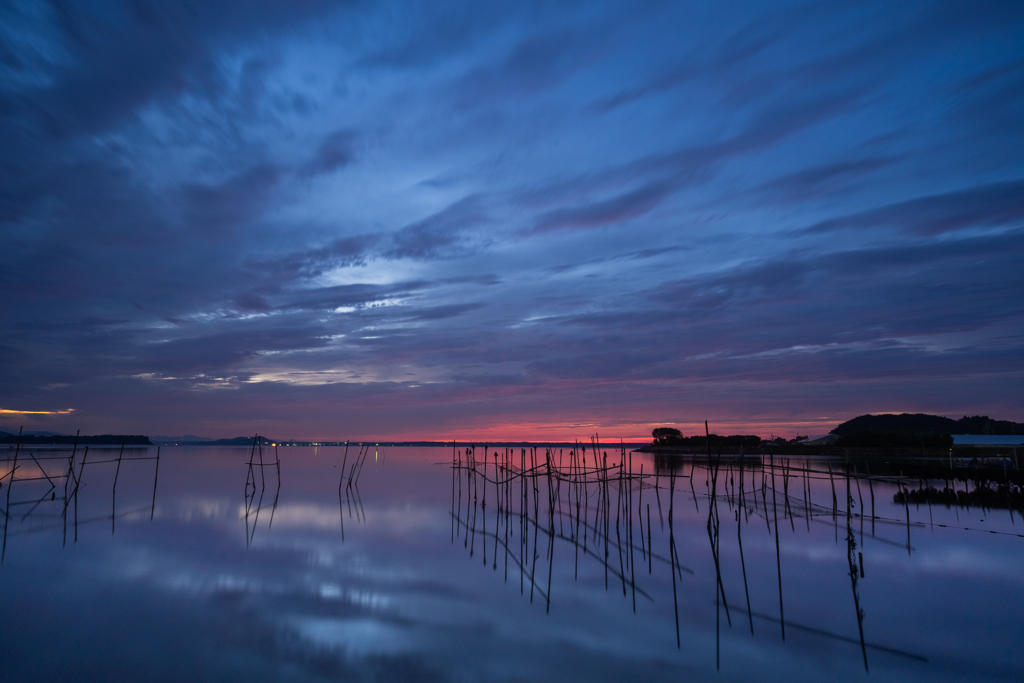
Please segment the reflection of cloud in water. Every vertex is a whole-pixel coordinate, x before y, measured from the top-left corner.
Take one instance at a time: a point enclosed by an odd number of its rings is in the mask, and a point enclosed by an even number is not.
[[[415,641],[408,629],[404,629],[392,624],[370,619],[348,619],[304,617],[284,621],[303,637],[318,645],[340,648],[351,654],[392,654],[413,650]]]
[[[447,513],[432,507],[403,505],[388,505],[384,506],[364,505],[367,516],[365,524],[387,528],[396,533],[403,533],[443,529],[448,522]],[[244,519],[246,515],[245,505],[230,498],[215,499],[209,498],[182,498],[169,505],[157,505],[156,516],[169,516],[181,521],[212,520],[224,519],[233,520]],[[274,513],[273,528],[302,528],[336,530],[339,526],[339,511],[337,506],[311,503],[280,503]],[[262,517],[260,523],[260,534],[254,538],[267,533]],[[268,511],[267,522],[269,522],[269,506],[265,500],[261,507]],[[249,514],[252,520],[256,508],[255,504]],[[348,525],[349,514],[346,506],[345,518]]]
[[[170,516],[181,521],[209,520],[226,518],[233,516],[232,512],[236,507],[235,501],[226,498],[220,499],[198,498],[182,498],[171,504],[156,505],[156,516]]]

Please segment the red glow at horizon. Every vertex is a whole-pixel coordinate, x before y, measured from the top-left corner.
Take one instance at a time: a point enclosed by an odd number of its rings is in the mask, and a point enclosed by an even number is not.
[[[652,429],[659,427],[676,427],[686,436],[703,435],[705,431],[704,423],[687,423],[653,422],[645,424],[629,423],[568,423],[509,422],[486,425],[478,429],[460,429],[445,434],[424,432],[392,434],[384,437],[366,437],[363,441],[430,441],[471,443],[530,442],[588,442],[596,434],[603,443],[612,444],[621,441],[631,443],[650,441]],[[773,435],[792,438],[798,435],[816,436],[827,433],[841,421],[820,419],[790,421],[754,422],[708,421],[709,432],[721,435],[742,434],[753,434],[766,438]]]

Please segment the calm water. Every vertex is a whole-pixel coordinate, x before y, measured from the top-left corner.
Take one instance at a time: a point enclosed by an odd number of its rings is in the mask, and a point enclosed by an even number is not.
[[[664,464],[633,453],[632,473],[654,476],[619,478],[618,452],[608,452],[608,470],[581,472],[582,461],[561,453],[562,481],[545,475],[544,463],[517,452],[511,460],[476,449],[476,469],[452,469],[452,449],[407,448],[371,449],[352,487],[343,478],[344,448],[293,448],[263,451],[265,467],[250,467],[247,448],[163,448],[153,503],[155,459],[156,448],[126,450],[118,472],[118,449],[92,449],[82,469],[77,496],[63,504],[68,453],[33,451],[38,463],[21,454],[13,489],[4,478],[0,506],[10,501],[4,562],[0,568],[0,680],[152,681],[487,680],[1020,680],[1024,671],[1024,524],[1008,511],[895,504],[896,483],[853,479],[848,499],[840,464],[792,459],[787,470],[744,466],[742,497],[738,461],[719,465],[713,502],[706,461],[682,463],[671,477]],[[344,469],[348,475],[358,454],[351,448]],[[524,465],[537,477],[516,476]]]

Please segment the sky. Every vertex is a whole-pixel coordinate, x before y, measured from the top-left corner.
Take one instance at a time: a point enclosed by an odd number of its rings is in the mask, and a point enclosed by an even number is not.
[[[1024,420],[1024,4],[1017,2],[279,2],[269,1],[4,3],[0,14],[0,426],[62,432],[234,436],[258,432],[279,439],[499,439],[646,438],[654,426],[784,436],[825,433],[839,422],[869,412],[924,412]]]

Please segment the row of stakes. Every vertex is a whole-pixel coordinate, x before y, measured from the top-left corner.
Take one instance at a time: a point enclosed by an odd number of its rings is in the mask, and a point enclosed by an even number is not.
[[[700,499],[706,499],[706,528],[716,576],[716,668],[721,664],[721,614],[732,628],[731,613],[746,614],[751,635],[755,618],[776,624],[784,641],[787,628],[858,645],[867,671],[869,649],[926,662],[922,656],[865,640],[859,583],[864,577],[863,553],[859,551],[854,521],[859,519],[862,545],[866,514],[855,512],[854,486],[865,509],[860,481],[866,480],[871,508],[871,535],[877,524],[904,524],[904,520],[879,517],[874,512],[874,481],[880,479],[847,467],[843,475],[826,468],[832,491],[831,508],[811,501],[811,481],[825,478],[825,472],[792,465],[791,461],[759,456],[731,458],[713,455],[709,446],[706,458],[656,457],[654,473],[634,468],[632,454],[622,444],[612,450],[618,462],[610,462],[597,434],[587,444],[578,442],[566,455],[564,450],[529,448],[495,450],[452,444],[451,541],[459,539],[472,558],[479,551],[484,565],[502,572],[506,583],[518,573],[521,594],[543,601],[547,613],[551,608],[556,544],[569,544],[575,581],[579,579],[580,561],[595,563],[604,574],[606,591],[615,586],[637,611],[637,598],[654,603],[655,599],[642,585],[644,571],[653,576],[655,566],[667,568],[671,577],[676,643],[681,648],[682,635],[679,620],[679,596],[685,576],[695,572],[680,561],[675,520],[679,482],[686,479],[695,508],[700,515]],[[797,519],[803,517],[810,532],[811,522],[835,525],[838,544],[840,523],[845,525],[849,577],[858,636],[854,638],[785,619],[779,537],[779,513],[795,532]],[[743,523],[761,516],[775,540],[778,593],[778,616],[752,610],[742,543]],[[723,500],[735,522],[746,609],[729,603],[722,577],[720,544],[724,528],[719,506]],[[663,536],[667,526],[667,549],[655,550],[650,496],[652,492]],[[706,491],[699,495],[693,484],[703,476]],[[488,518],[488,496],[497,510]],[[845,513],[839,502],[845,481]]]

